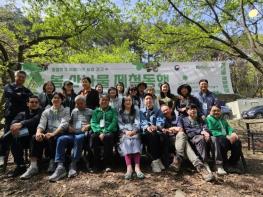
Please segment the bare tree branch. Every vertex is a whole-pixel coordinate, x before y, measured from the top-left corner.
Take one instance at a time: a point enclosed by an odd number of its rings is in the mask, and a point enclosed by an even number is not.
[[[220,19],[219,21],[218,15],[215,10],[213,6],[209,1],[210,0],[205,0],[208,5],[212,11],[215,17],[215,20],[218,25],[219,26],[221,31],[226,38],[228,39],[231,44],[234,44],[234,42],[230,36],[224,29],[221,24]]]
[[[261,64],[257,61],[250,57],[241,49],[234,45],[220,38],[213,35],[204,27],[198,22],[185,15],[183,12],[178,9],[174,3],[170,0],[168,0],[168,1],[173,8],[183,17],[190,22],[194,24],[198,27],[200,28],[200,30],[207,34],[209,38],[216,41],[221,43],[230,48],[236,52],[238,53],[241,58],[245,59],[254,65],[254,67],[260,71],[262,73],[263,73],[263,69]]]

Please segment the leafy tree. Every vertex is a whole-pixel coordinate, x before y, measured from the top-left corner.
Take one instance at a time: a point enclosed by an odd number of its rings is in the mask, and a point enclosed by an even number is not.
[[[97,33],[108,23],[115,20],[118,20],[118,8],[108,0],[94,1],[96,0],[86,1],[77,0],[65,1],[58,1],[46,0],[42,1],[34,0],[29,0],[27,6],[23,7],[22,11],[18,9],[12,4],[0,8],[0,23],[1,27],[0,32],[0,58],[3,64],[11,74],[13,69],[20,69],[19,65],[14,66],[14,62],[22,62],[36,58],[35,60],[40,60],[45,57],[46,61],[50,59],[55,59],[55,61],[62,61],[69,53],[64,52],[71,48],[77,48],[81,42],[87,42],[86,45],[92,46],[92,40]],[[85,33],[85,37],[81,36]]]
[[[157,52],[162,47],[176,46],[177,50],[190,52],[190,54],[200,53],[200,49],[206,52],[212,51],[211,56],[216,50],[226,55],[226,57],[235,59],[240,58],[250,63],[261,73],[263,73],[263,46],[262,31],[263,5],[263,1],[241,0],[231,0],[227,1],[217,0],[169,0],[165,1],[161,0],[146,0],[142,1],[138,1],[134,13],[134,18],[147,24],[142,31],[142,38],[146,44],[151,45],[150,49]],[[248,17],[249,13],[252,9],[259,14],[255,17]]]

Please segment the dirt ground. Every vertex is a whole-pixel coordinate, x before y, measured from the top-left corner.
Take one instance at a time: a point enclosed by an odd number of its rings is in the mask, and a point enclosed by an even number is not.
[[[47,179],[47,174],[43,172],[29,180],[25,181],[22,181],[17,178],[13,179],[7,178],[5,174],[0,174],[0,196],[148,196],[157,197],[162,196],[166,197],[173,196],[204,196],[223,197],[254,196],[256,197],[263,196],[263,152],[256,152],[256,154],[252,154],[252,150],[248,151],[244,139],[243,150],[248,166],[248,171],[244,174],[231,174],[221,177],[217,177],[216,181],[209,183],[204,182],[201,178],[195,171],[188,169],[178,173],[168,170],[160,174],[152,174],[150,168],[144,164],[142,168],[146,176],[145,180],[137,180],[127,181],[122,178],[126,168],[122,167],[113,171],[115,172],[105,173],[104,172],[93,174],[81,171],[79,175],[72,179],[66,179],[53,183],[49,183]],[[244,130],[245,126],[241,121],[231,121],[231,123],[238,131],[241,135]],[[8,166],[9,170],[15,167],[10,159]],[[256,129],[261,130],[261,125],[255,125]],[[257,145],[263,145],[261,143]]]

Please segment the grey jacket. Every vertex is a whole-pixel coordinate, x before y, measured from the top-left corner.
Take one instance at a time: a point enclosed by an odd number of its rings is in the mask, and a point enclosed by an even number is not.
[[[71,114],[71,121],[70,121],[73,128],[78,129],[79,125],[78,127],[77,125],[79,121],[83,124],[84,123],[89,124],[91,119],[93,110],[88,108],[86,108],[83,110],[79,110],[78,108],[74,108]],[[80,126],[82,126],[81,124]]]
[[[68,129],[70,118],[70,112],[69,108],[65,108],[62,106],[57,110],[55,110],[53,106],[47,109],[42,113],[40,121],[38,125],[38,128],[42,129],[44,131],[50,131],[52,132],[58,128],[60,128],[64,130]]]

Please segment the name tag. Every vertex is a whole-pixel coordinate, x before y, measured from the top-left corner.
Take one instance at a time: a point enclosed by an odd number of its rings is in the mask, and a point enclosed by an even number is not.
[[[82,121],[77,121],[75,127],[75,129],[81,129],[82,127]]]
[[[105,121],[106,120],[102,119],[100,121],[100,127],[103,128],[105,127]]]
[[[203,103],[203,109],[207,110],[208,106],[207,107],[207,103]]]

